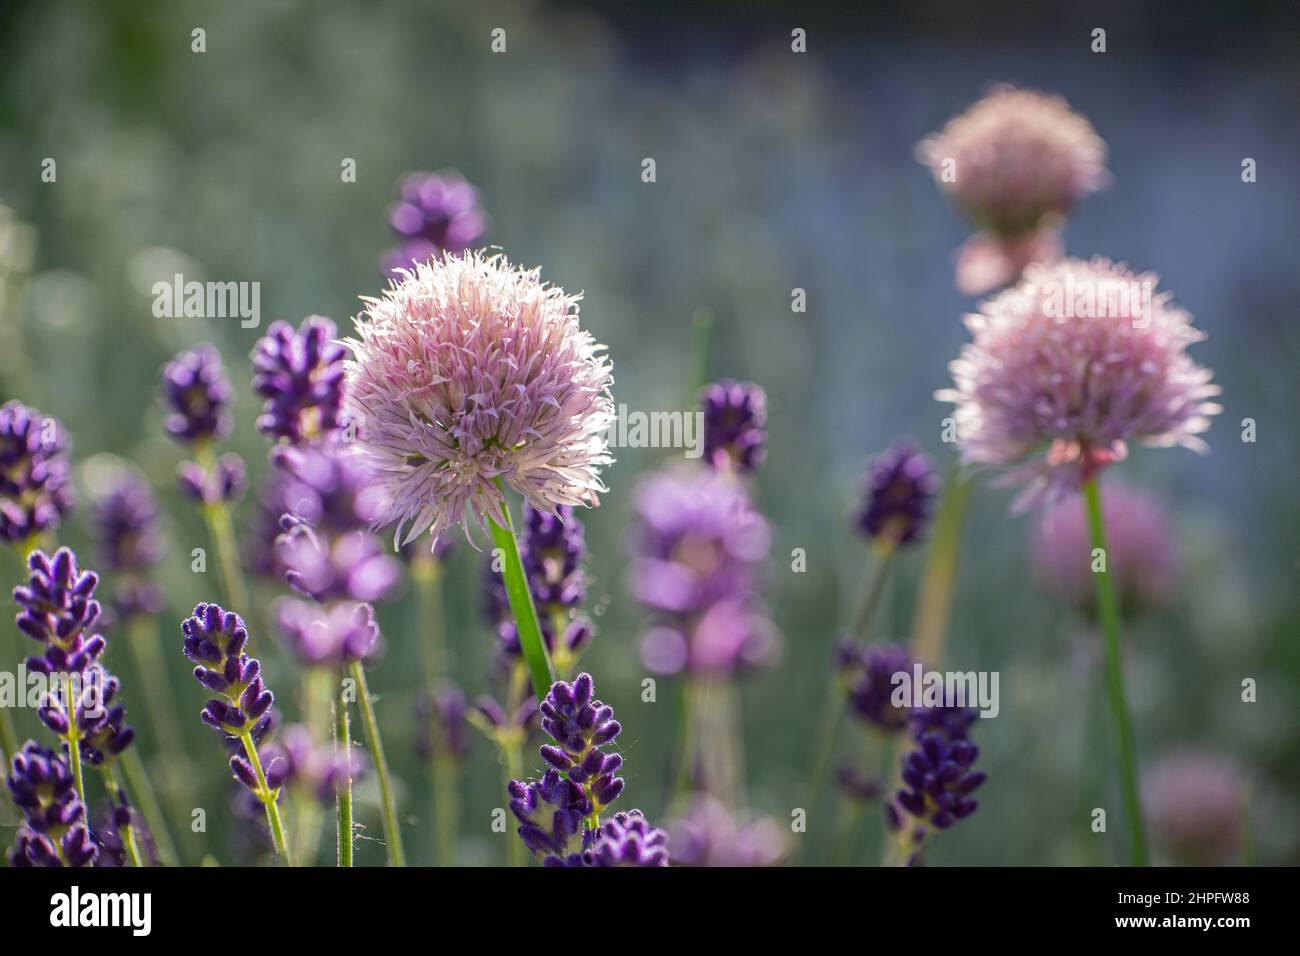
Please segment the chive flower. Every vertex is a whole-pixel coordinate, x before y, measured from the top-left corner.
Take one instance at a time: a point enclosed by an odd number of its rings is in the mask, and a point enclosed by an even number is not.
[[[613,419],[610,366],[601,346],[578,323],[578,297],[542,282],[539,271],[514,267],[502,256],[471,252],[418,265],[358,315],[347,369],[346,412],[358,425],[357,443],[387,501],[380,524],[395,523],[399,545],[428,532],[435,538],[472,516],[484,529],[489,518],[504,527],[507,523],[503,485],[513,489],[533,508],[552,514],[559,506],[595,506],[605,489],[599,473],[610,461],[604,434]]]

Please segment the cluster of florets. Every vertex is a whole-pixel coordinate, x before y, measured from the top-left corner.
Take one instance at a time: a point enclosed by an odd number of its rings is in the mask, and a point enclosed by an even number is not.
[[[202,452],[229,433],[231,425],[230,404],[233,390],[223,371],[219,354],[213,346],[205,344],[178,355],[164,367],[162,375],[162,397],[168,412],[165,423],[169,434],[181,444]],[[243,494],[247,484],[247,476],[243,461],[236,454],[222,455],[209,469],[194,461],[183,462],[178,468],[178,482],[182,494],[206,506],[216,506],[235,500]]]
[[[620,796],[625,782],[616,775],[622,765],[622,756],[599,749],[613,741],[621,731],[611,708],[595,698],[592,677],[584,672],[572,683],[556,682],[540,705],[542,730],[555,741],[539,750],[548,767],[539,781],[510,781],[511,809],[521,823],[518,832],[525,845],[548,865],[666,865],[666,836],[646,824],[639,812],[614,817],[614,827],[598,825],[599,814]]]
[[[149,486],[133,472],[125,468],[116,468],[108,479],[107,485],[92,503],[90,519],[98,542],[100,559],[103,565],[114,573],[112,606],[120,618],[127,618],[139,614],[156,614],[162,609],[162,593],[149,576],[164,554],[164,542],[159,525],[159,506]]]
[[[648,669],[660,674],[699,673],[725,677],[769,662],[777,649],[776,631],[760,608],[757,596],[759,569],[768,552],[770,538],[767,523],[755,509],[740,482],[708,469],[685,469],[653,475],[638,490],[636,499],[637,521],[631,540],[633,559],[631,582],[636,597],[656,613],[656,625],[641,638],[641,657]]]
[[[591,622],[580,610],[587,594],[583,562],[587,553],[583,526],[571,507],[563,506],[553,515],[527,508],[521,542],[521,559],[538,616],[543,639],[554,665],[561,674],[568,672],[594,635]],[[498,635],[498,665],[505,671],[522,659],[522,648],[501,573],[495,569],[490,557],[485,565],[485,610]]]
[[[345,348],[336,342],[337,328],[331,320],[322,316],[308,316],[296,331],[288,322],[274,322],[252,352],[253,389],[265,399],[262,416],[256,421],[258,430],[273,438],[295,444],[330,435],[339,429],[342,404]]]
[[[742,473],[752,473],[764,459],[766,435],[766,397],[763,389],[754,384],[725,379],[705,386],[699,395],[704,417],[704,459],[714,469],[733,469]]]
[[[23,543],[48,530],[57,528],[63,516],[72,508],[74,501],[63,427],[58,421],[16,401],[11,401],[0,407],[0,539],[16,544]]]
[[[857,522],[859,530],[873,541],[885,547],[893,548],[911,543],[921,535],[930,517],[930,511],[939,486],[939,480],[930,459],[918,452],[910,440],[904,439],[895,443],[874,458],[869,468],[866,483],[865,503]]]
[[[87,828],[86,811],[76,792],[72,770],[64,757],[29,740],[12,758],[6,782],[13,799],[25,819],[18,829],[8,860],[11,866],[84,867],[95,863],[98,849]]]
[[[767,867],[779,864],[788,853],[788,845],[780,826],[774,819],[747,811],[733,812],[720,801],[705,794],[697,794],[688,807],[685,814],[671,823],[669,828],[673,862],[678,865],[700,867]]]
[[[266,745],[260,750],[260,757],[267,770],[268,784],[274,787],[287,786],[308,794],[321,803],[331,802],[340,788],[348,781],[355,781],[361,777],[366,766],[359,750],[351,748],[346,755],[327,746],[319,746],[306,726],[294,724],[277,733],[277,740]]]
[[[910,672],[912,666],[911,657],[904,646],[890,643],[863,645],[847,637],[838,646],[836,663],[845,687],[852,714],[865,723],[887,732],[900,731],[908,725],[912,713],[908,708],[895,706],[892,699],[894,690],[893,675]]]
[[[413,173],[402,182],[400,201],[389,211],[390,224],[399,241],[399,246],[384,257],[384,270],[391,277],[399,277],[401,270],[413,268],[416,264],[444,254],[456,255],[481,242],[486,231],[487,219],[480,206],[477,191],[457,172],[449,170],[439,173]]]

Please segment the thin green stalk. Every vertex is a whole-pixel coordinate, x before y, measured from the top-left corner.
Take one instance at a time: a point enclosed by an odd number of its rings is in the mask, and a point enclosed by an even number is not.
[[[868,639],[868,628],[885,590],[885,584],[897,550],[894,546],[882,543],[879,550],[879,556],[872,573],[865,596],[855,617],[851,633],[856,638],[864,640]]]
[[[441,580],[441,566],[438,558],[428,551],[421,551],[412,559],[412,571],[416,582],[420,613],[419,626],[426,638],[418,643],[422,646],[425,668],[425,693],[429,706],[429,725],[432,750],[430,769],[435,858],[440,866],[454,866],[456,861],[456,831],[458,819],[458,796],[455,764],[445,749],[437,727],[437,717],[434,700],[438,685],[447,669],[447,658],[443,635]]]
[[[278,804],[278,791],[272,791],[268,784],[256,746],[249,731],[245,731],[240,736],[247,757],[254,771],[258,786],[257,796],[264,805],[276,852],[285,865],[292,865]]]
[[[120,757],[125,775],[137,800],[143,819],[151,834],[161,862],[167,866],[179,865],[180,860],[153,788],[150,783],[141,757],[136,747],[128,747]]]
[[[522,740],[516,735],[509,740],[498,740],[503,757],[507,786],[511,780],[522,779],[523,771]],[[522,840],[517,838],[512,834],[507,834],[507,857],[510,867],[521,867],[526,865],[526,859],[524,855],[525,847]]]
[[[117,802],[129,808],[131,804],[124,788],[119,781],[113,761],[103,764],[106,785],[110,791],[116,798]],[[128,823],[122,830],[123,843],[133,866],[138,868],[143,866],[135,835],[135,828]]]
[[[229,603],[229,609],[241,614],[248,614],[251,608],[248,599],[248,593],[241,567],[239,554],[229,508],[225,502],[212,505],[204,505],[201,509],[215,547],[221,568],[226,597]],[[196,459],[205,472],[210,473],[215,465],[215,456],[210,446],[205,445],[196,450]]]
[[[350,666],[355,683],[364,727],[370,744],[381,793],[381,806],[390,864],[396,867],[404,867],[406,863],[390,774],[363,667],[360,662],[352,662]]]
[[[75,791],[83,807],[88,808],[85,796],[82,762],[80,752],[80,736],[76,718],[77,710],[77,701],[74,697],[72,675],[64,675],[63,697],[68,720],[68,728],[64,735],[64,739],[68,747],[70,763],[73,775]],[[81,688],[77,687],[77,696],[81,694]]]
[[[555,680],[554,673],[543,639],[536,609],[523,567],[508,504],[503,501],[503,512],[506,522],[504,527],[489,517],[489,525],[495,546],[503,552],[505,563],[503,576],[509,602],[536,697],[540,701],[545,698]],[[504,483],[498,478],[497,484],[504,496]]]
[[[1130,834],[1130,865],[1147,866],[1148,853],[1138,787],[1136,750],[1124,688],[1118,604],[1107,560],[1102,571],[1094,573],[1098,611],[1105,640],[1107,695],[1116,737],[1121,773],[1121,782]],[[1083,485],[1092,546],[1106,554],[1106,538],[1098,477],[1094,476]]]
[[[300,682],[301,705],[305,723],[315,744],[322,745],[330,739],[333,724],[330,714],[335,677],[329,668],[313,667],[303,671]],[[309,788],[296,788],[293,793],[294,821],[293,856],[298,866],[313,866],[317,857],[323,814],[321,805]]]
[[[911,650],[912,659],[936,667],[940,662],[947,632],[957,565],[972,480],[955,463],[949,470],[935,524],[917,603],[916,621]]]
[[[3,757],[4,765],[7,767],[12,756],[18,749],[15,732],[9,712],[7,708],[0,707],[0,757]]]
[[[337,866],[344,867],[353,867],[353,839],[354,833],[352,799],[351,752],[350,724],[346,695],[341,691],[334,703],[335,713],[335,744],[343,758],[343,766],[347,768],[344,781],[336,794],[337,845]]]
[[[696,677],[688,675],[682,685],[680,717],[681,725],[681,743],[670,796],[673,803],[678,804],[687,796],[692,786],[697,758],[698,740],[697,715],[700,690]]]

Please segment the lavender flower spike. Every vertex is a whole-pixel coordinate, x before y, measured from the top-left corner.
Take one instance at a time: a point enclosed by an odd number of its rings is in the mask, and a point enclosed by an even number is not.
[[[29,576],[27,584],[14,588],[13,596],[20,609],[16,622],[18,629],[44,646],[41,654],[27,660],[27,669],[48,674],[82,672],[99,658],[106,646],[104,638],[94,630],[101,613],[101,605],[93,596],[99,578],[93,571],[83,571],[78,567],[75,554],[69,548],[61,548],[51,557],[39,549],[28,557]]]
[[[894,443],[871,462],[867,480],[867,499],[865,507],[858,519],[858,527],[864,534],[884,547],[892,548],[911,543],[919,537],[929,521],[931,507],[939,486],[939,481],[930,459],[919,453],[911,440],[904,439]]]
[[[308,316],[296,331],[287,322],[274,322],[252,352],[254,390],[266,399],[262,415],[257,422],[258,430],[269,436],[295,444],[329,435],[338,429],[342,400],[343,366],[346,350],[335,342],[337,331],[333,321],[321,316]]]
[[[156,614],[161,610],[163,599],[160,589],[150,579],[152,571],[164,555],[164,541],[160,530],[158,504],[150,488],[138,475],[124,467],[116,467],[106,485],[92,503],[90,520],[99,544],[99,553],[102,564],[115,573],[113,605],[120,617]]]
[[[12,866],[79,867],[93,865],[98,851],[87,830],[85,808],[77,795],[72,771],[63,757],[51,750],[41,747],[33,741],[28,741],[19,752],[13,755],[6,783],[15,803],[24,816],[24,822],[19,828],[9,861]]]
[[[542,282],[539,271],[513,267],[503,256],[473,252],[420,264],[379,299],[370,300],[357,322],[347,369],[346,411],[362,423],[357,442],[388,502],[380,524],[396,523],[399,544],[429,532],[434,539],[471,516],[485,529],[489,518],[502,528],[509,525],[502,485],[515,489],[533,508],[550,513],[560,506],[595,506],[605,489],[599,473],[611,460],[603,434],[613,419],[610,364],[601,347],[578,325],[578,298]]]
[[[222,370],[219,354],[213,345],[203,344],[188,352],[181,353],[165,366],[162,375],[164,401],[170,412],[166,420],[166,428],[173,437],[187,445],[201,444],[226,435],[230,428],[229,404],[232,393],[231,387]]]
[[[616,813],[613,818],[602,826],[588,854],[592,865],[600,867],[665,867],[669,865],[668,834],[663,830],[650,825],[640,810]]]
[[[63,516],[73,507],[73,492],[66,453],[66,441],[63,427],[58,421],[16,401],[11,401],[0,407],[0,539],[17,544],[25,542],[49,529],[57,528]]]
[[[763,389],[756,385],[727,379],[705,386],[699,395],[704,415],[704,459],[714,468],[732,467],[743,473],[753,472],[762,461],[765,453],[766,398]]]

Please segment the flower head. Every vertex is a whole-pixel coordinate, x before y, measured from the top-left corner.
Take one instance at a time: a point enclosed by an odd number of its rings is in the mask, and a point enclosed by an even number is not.
[[[101,615],[101,605],[93,596],[99,577],[92,571],[83,571],[78,566],[75,554],[66,547],[58,550],[52,558],[43,551],[36,550],[28,558],[29,577],[27,584],[15,587],[13,596],[20,609],[16,622],[18,630],[45,646],[42,656],[28,660],[27,668],[48,673],[81,672],[94,663],[107,645],[102,635],[92,632]]]
[[[514,268],[503,256],[472,253],[420,264],[366,308],[356,321],[356,337],[347,341],[354,355],[347,365],[347,411],[359,426],[358,443],[389,502],[380,524],[397,523],[397,539],[412,540],[427,530],[436,538],[471,514],[484,528],[488,519],[505,524],[504,498],[497,479],[517,491],[535,509],[551,513],[561,506],[595,506],[604,489],[599,471],[611,461],[603,434],[613,418],[610,367],[599,345],[578,325],[577,298],[541,281],[539,271]]]
[[[230,428],[229,404],[232,393],[231,387],[223,372],[219,354],[213,346],[205,344],[178,355],[164,367],[162,375],[163,399],[169,411],[165,424],[169,433],[180,442],[191,445],[226,436]]]
[[[424,759],[430,759],[439,754],[455,759],[463,758],[468,752],[472,741],[469,716],[470,708],[463,690],[454,681],[443,679],[430,695],[421,695],[417,702],[417,751]]]
[[[1152,831],[1153,840],[1177,862],[1186,865],[1227,865],[1237,860],[1244,838],[1247,808],[1246,790],[1240,769],[1216,756],[1194,752],[1181,752],[1170,755],[1154,765],[1145,778],[1142,789],[1143,801]]]
[[[263,747],[260,753],[264,765],[277,768],[274,780],[268,775],[268,784],[274,788],[285,785],[303,790],[322,803],[332,802],[338,789],[348,780],[355,781],[361,777],[365,765],[358,749],[351,749],[347,757],[331,748],[317,746],[309,729],[302,725],[289,725],[278,736],[278,740]]]
[[[770,818],[748,812],[734,814],[715,798],[702,794],[695,797],[684,816],[672,822],[669,827],[673,862],[680,865],[706,867],[766,867],[778,865],[787,853],[787,845],[779,824]]]
[[[254,390],[266,400],[257,423],[258,430],[273,438],[298,443],[333,433],[338,427],[342,404],[345,349],[334,341],[338,332],[333,322],[323,316],[308,316],[296,330],[287,322],[274,322],[257,343],[252,354]]]
[[[891,699],[894,691],[893,675],[900,672],[911,673],[912,661],[906,648],[897,644],[874,644],[863,647],[849,638],[841,643],[838,655],[841,674],[845,681],[852,713],[865,722],[886,731],[897,731],[907,726],[911,713],[909,709],[894,706]]]
[[[525,783],[517,780],[509,781],[510,808],[520,822],[518,834],[530,851],[549,862],[552,858],[563,863],[580,855],[587,844],[583,822],[591,812],[591,801],[581,786],[567,779],[554,769],[548,769],[540,780]]]
[[[713,468],[732,467],[743,473],[753,472],[762,461],[765,453],[766,400],[764,391],[757,385],[727,379],[707,385],[701,390],[700,401],[704,415],[704,458]]]
[[[860,530],[873,540],[895,547],[910,543],[918,538],[928,522],[933,501],[938,490],[939,480],[929,459],[918,451],[909,439],[896,442],[874,458],[869,468],[866,485],[866,504],[857,521]]]
[[[49,529],[58,527],[61,519],[73,506],[73,489],[70,481],[64,430],[58,421],[16,401],[10,401],[0,407],[0,539],[15,543],[23,542]]]
[[[12,758],[6,781],[9,790],[24,818],[8,860],[12,866],[77,867],[92,865],[98,851],[86,827],[86,810],[77,795],[70,766],[62,756],[29,740]]]
[[[243,652],[248,640],[248,632],[241,617],[212,603],[200,603],[181,625],[184,654],[195,663],[194,676],[200,684],[219,695],[208,701],[201,715],[203,721],[229,738],[251,733],[255,741],[259,741],[270,726],[273,695],[263,684],[260,662]]]
[[[391,276],[399,276],[401,270],[444,254],[458,255],[481,241],[486,231],[487,220],[479,204],[477,191],[457,172],[448,170],[440,173],[413,173],[402,182],[400,200],[391,210],[388,219],[401,244],[384,258],[385,271]]]
[[[1071,110],[1062,97],[1000,85],[964,112],[950,121],[941,132],[924,139],[918,148],[918,159],[931,168],[936,180],[977,226],[1000,235],[1020,235],[1035,229],[1048,214],[1066,214],[1075,202],[1107,184],[1106,145],[1086,119]]]
[[[380,633],[371,604],[348,601],[338,601],[324,607],[293,599],[283,599],[276,604],[276,620],[285,642],[303,666],[342,666],[352,662],[369,660],[378,649]]]
[[[999,467],[1021,464],[1007,479],[1029,483],[1015,506],[1021,509],[1049,492],[1054,496],[1080,485],[1106,465],[1125,456],[1131,439],[1157,446],[1183,445],[1200,451],[1206,446],[1199,437],[1220,407],[1207,400],[1220,391],[1211,381],[1211,372],[1195,364],[1185,350],[1204,336],[1192,327],[1189,314],[1173,305],[1168,293],[1154,294],[1156,279],[1152,274],[1137,275],[1102,258],[1089,262],[1067,259],[1054,264],[1031,266],[1017,286],[982,304],[980,312],[965,317],[973,339],[950,366],[956,387],[936,393],[938,399],[955,403],[956,434],[964,462]]]
[[[602,825],[588,853],[590,864],[599,867],[665,867],[669,865],[668,835],[665,831],[649,824],[642,811],[634,810],[616,813],[609,821]]]
[[[162,594],[148,577],[164,555],[164,541],[159,525],[159,506],[149,486],[132,471],[118,467],[113,471],[106,485],[91,503],[90,521],[99,546],[100,562],[118,575],[114,584],[113,605],[120,615],[153,614],[162,608]]]
[[[899,790],[896,797],[897,803],[920,824],[939,830],[945,829],[974,812],[978,803],[969,795],[984,782],[986,774],[970,769],[978,755],[978,748],[967,739],[948,740],[941,734],[928,732],[918,735],[915,748],[904,759],[902,776],[905,787]]]
[[[1171,593],[1178,571],[1178,553],[1170,518],[1159,501],[1118,481],[1108,483],[1103,498],[1103,515],[1106,534],[1107,568],[1117,585],[1121,606],[1128,611],[1157,604]],[[1071,604],[1086,609],[1092,608],[1096,596],[1091,539],[1082,499],[1071,495],[1044,510],[1035,529],[1032,547],[1035,567],[1048,586]]]
[[[184,496],[202,505],[213,506],[232,502],[241,497],[247,486],[247,471],[243,460],[238,454],[228,453],[218,458],[210,470],[193,461],[182,462],[177,468],[178,488]]]

